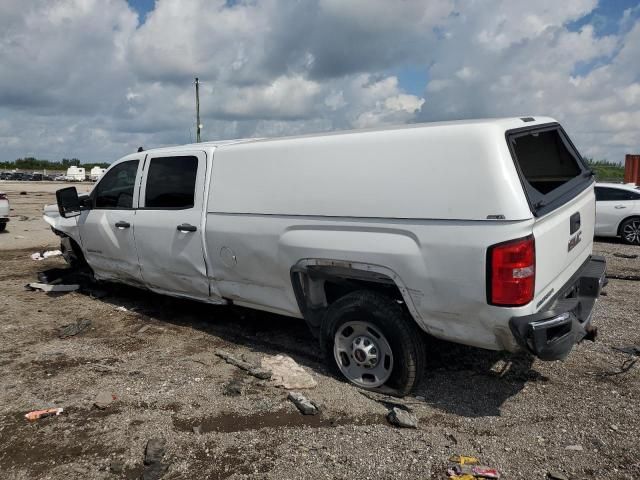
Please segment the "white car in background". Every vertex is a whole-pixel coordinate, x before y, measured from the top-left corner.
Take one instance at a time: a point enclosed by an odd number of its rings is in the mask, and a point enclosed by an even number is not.
[[[595,187],[596,203],[596,213],[595,236],[620,237],[626,243],[640,245],[640,189],[633,184],[598,183]]]
[[[5,193],[0,192],[0,232],[4,231],[7,223],[9,219],[10,208],[8,199]]]

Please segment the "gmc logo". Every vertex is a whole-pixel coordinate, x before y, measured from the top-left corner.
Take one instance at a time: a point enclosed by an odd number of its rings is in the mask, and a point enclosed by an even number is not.
[[[581,238],[582,232],[580,231],[573,237],[569,240],[568,245],[568,252],[569,252],[574,248],[581,242]]]

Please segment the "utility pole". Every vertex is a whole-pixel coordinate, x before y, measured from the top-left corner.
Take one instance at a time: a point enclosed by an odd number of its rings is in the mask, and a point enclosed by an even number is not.
[[[200,83],[198,77],[195,77],[196,104],[196,114],[197,118],[196,133],[196,142],[200,144],[201,138],[201,128],[202,126],[200,122],[200,116],[199,93],[199,85]]]

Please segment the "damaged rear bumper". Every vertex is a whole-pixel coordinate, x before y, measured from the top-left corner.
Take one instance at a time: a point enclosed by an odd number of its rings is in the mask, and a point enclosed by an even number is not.
[[[600,293],[606,282],[605,278],[606,264],[604,257],[591,256],[581,267],[552,300],[536,314],[519,317],[513,317],[509,322],[510,329],[518,344],[523,348],[543,360],[561,360],[567,357],[574,345],[584,339],[594,340],[597,332],[591,324],[594,306]]]

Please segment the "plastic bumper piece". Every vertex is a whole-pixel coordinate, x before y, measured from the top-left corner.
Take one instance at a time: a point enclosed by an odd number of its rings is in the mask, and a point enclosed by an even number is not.
[[[519,345],[542,360],[561,360],[567,357],[574,345],[584,339],[595,340],[597,329],[591,325],[593,309],[599,295],[606,282],[605,276],[606,264],[604,257],[591,256],[581,267],[559,292],[540,312],[531,315],[510,318],[509,325],[513,335]]]

